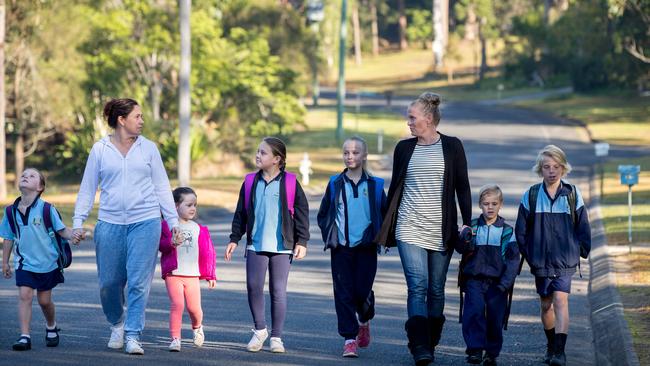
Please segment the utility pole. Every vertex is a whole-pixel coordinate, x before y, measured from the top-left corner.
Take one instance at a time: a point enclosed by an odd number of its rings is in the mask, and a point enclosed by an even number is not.
[[[341,15],[340,34],[339,57],[339,75],[337,91],[337,118],[336,139],[339,144],[343,141],[343,117],[344,111],[345,89],[345,61],[346,47],[347,25],[347,0],[342,0]]]
[[[179,12],[180,34],[181,51],[179,81],[180,86],[179,95],[179,134],[178,157],[178,177],[180,186],[188,186],[190,182],[191,148],[190,120],[191,116],[190,111],[190,82],[191,60],[191,43],[190,22],[191,0],[179,0]]]

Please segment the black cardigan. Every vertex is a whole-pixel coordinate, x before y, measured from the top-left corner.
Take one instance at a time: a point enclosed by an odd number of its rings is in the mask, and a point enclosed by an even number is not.
[[[300,183],[296,181],[296,186],[293,218],[288,210],[284,174],[283,170],[279,190],[279,196],[281,203],[282,220],[281,227],[284,248],[292,250],[297,244],[306,247],[310,237],[309,228],[309,213],[308,202]],[[237,207],[233,218],[230,239],[231,242],[238,243],[245,233],[247,236],[247,244],[252,244],[252,229],[254,225],[255,217],[254,212],[256,187],[261,175],[261,169],[256,176],[251,191],[249,210],[246,210],[244,199],[245,182],[241,187]]]
[[[456,196],[459,204],[464,225],[470,226],[471,220],[471,192],[468,178],[466,157],[462,143],[458,138],[440,134],[442,144],[445,167],[444,174],[442,208],[442,223],[443,243],[447,249],[454,248],[458,235]],[[395,231],[399,206],[400,206],[403,193],[404,181],[409,163],[417,142],[417,137],[399,141],[394,151],[392,177],[387,197],[388,207],[381,229],[375,241],[387,247],[396,246]]]

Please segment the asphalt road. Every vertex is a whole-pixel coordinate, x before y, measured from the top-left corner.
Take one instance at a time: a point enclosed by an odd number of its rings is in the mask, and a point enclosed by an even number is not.
[[[406,286],[396,249],[381,256],[375,286],[377,315],[371,324],[372,340],[370,348],[360,350],[360,359],[341,359],[342,339],[337,335],[328,252],[323,252],[314,218],[321,198],[315,195],[310,198],[312,221],[312,239],[307,257],[301,261],[294,261],[289,280],[288,297],[289,307],[283,340],[287,349],[287,354],[271,354],[268,349],[256,354],[246,352],[245,345],[251,335],[252,321],[246,298],[243,252],[240,247],[231,263],[225,263],[222,258],[229,231],[230,213],[225,211],[202,218],[210,228],[217,248],[217,274],[219,278],[216,290],[202,290],[206,344],[199,349],[192,346],[188,316],[184,317],[183,348],[180,353],[168,353],[168,298],[158,270],[153,283],[147,311],[147,324],[143,339],[145,356],[131,356],[107,348],[106,343],[110,332],[100,307],[93,244],[86,241],[74,254],[74,263],[66,272],[66,282],[54,291],[58,322],[62,329],[60,347],[47,349],[44,344],[44,319],[35,301],[32,325],[33,350],[21,353],[12,351],[10,346],[18,336],[17,293],[13,280],[0,280],[0,365],[332,365],[341,364],[380,365],[412,365],[407,348],[404,327],[406,316]],[[587,194],[587,180],[593,160],[593,149],[582,129],[540,113],[498,106],[452,103],[444,106],[440,132],[462,138],[468,158],[472,191],[475,198],[481,185],[490,182],[498,183],[505,192],[505,205],[502,215],[514,223],[518,202],[526,188],[539,180],[530,170],[538,150],[552,142],[566,151],[575,169],[568,178]],[[498,362],[502,365],[539,365],[545,349],[545,340],[538,314],[538,298],[535,292],[533,279],[525,267],[522,276],[518,278],[509,329],[504,335],[504,348]],[[571,324],[567,347],[568,364],[591,365],[595,361],[588,310],[587,289],[589,275],[587,261],[582,261],[582,278],[575,274],[570,300]],[[454,255],[447,282],[446,324],[441,343],[436,352],[436,365],[464,365],[464,344],[458,322],[458,291],[456,286],[458,255]],[[407,106],[403,101],[393,100],[393,108],[402,112]],[[374,171],[377,175],[388,176],[388,171]],[[481,212],[475,204],[474,216]],[[395,123],[406,123],[397,117]]]

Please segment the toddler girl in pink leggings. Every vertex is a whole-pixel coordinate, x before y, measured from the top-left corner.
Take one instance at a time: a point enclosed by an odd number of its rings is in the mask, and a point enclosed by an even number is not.
[[[187,304],[187,309],[192,323],[193,335],[193,343],[198,347],[202,346],[204,341],[204,335],[202,323],[203,314],[201,306],[200,279],[206,280],[210,289],[214,288],[216,284],[215,269],[215,252],[208,228],[200,225],[192,220],[196,215],[197,205],[197,195],[190,187],[179,187],[172,192],[179,218],[179,237],[174,240],[166,222],[162,221],[162,231],[159,249],[161,253],[161,270],[170,300],[170,327],[171,341],[168,351],[179,352],[181,348],[181,327],[184,305]]]

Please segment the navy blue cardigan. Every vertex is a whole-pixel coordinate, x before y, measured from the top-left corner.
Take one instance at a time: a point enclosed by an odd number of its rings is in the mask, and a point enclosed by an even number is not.
[[[325,249],[330,248],[336,248],[340,243],[338,236],[338,228],[336,224],[337,206],[337,200],[344,186],[344,175],[347,169],[341,173],[331,177],[325,193],[323,197],[317,217],[318,225],[321,231]],[[365,230],[371,230],[363,237],[375,238],[381,226],[386,202],[386,195],[384,191],[384,179],[372,176],[364,172],[367,176],[367,180],[370,211],[371,215],[371,225]],[[364,246],[375,244],[373,240],[359,245]]]

